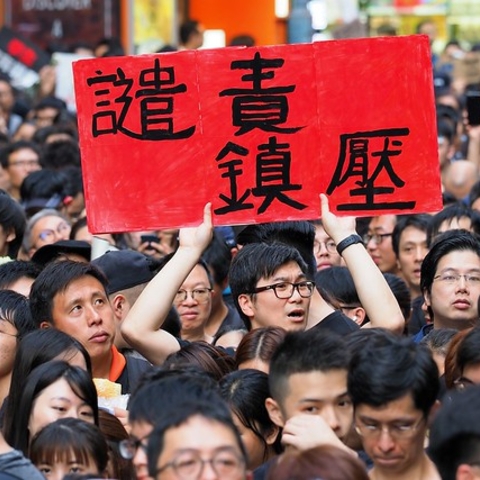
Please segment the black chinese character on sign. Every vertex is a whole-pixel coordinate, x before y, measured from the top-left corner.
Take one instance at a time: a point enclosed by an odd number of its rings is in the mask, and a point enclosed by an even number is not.
[[[106,134],[116,134],[120,132],[130,137],[142,140],[168,140],[183,139],[192,136],[195,130],[195,125],[180,131],[174,131],[174,95],[188,91],[185,84],[175,85],[175,75],[173,67],[160,67],[160,60],[155,58],[153,68],[140,71],[138,82],[141,89],[133,92],[134,80],[126,77],[124,71],[118,67],[116,74],[102,75],[101,71],[96,72],[98,76],[87,79],[87,85],[106,84],[110,83],[114,87],[118,87],[120,92],[114,100],[112,105],[110,88],[105,88],[95,91],[95,96],[103,98],[95,104],[96,108],[111,107],[93,115],[92,130],[94,137]],[[126,127],[127,116],[134,99],[140,99],[140,131],[138,132]],[[121,109],[118,114],[114,107],[121,104]]]
[[[231,69],[251,70],[252,73],[247,73],[241,77],[242,82],[252,82],[251,88],[232,88],[221,91],[219,96],[234,96],[232,104],[232,117],[233,125],[240,128],[235,132],[236,136],[244,134],[256,128],[269,132],[293,134],[304,127],[279,127],[287,121],[289,109],[288,99],[285,94],[295,91],[295,85],[272,87],[263,87],[263,82],[273,79],[275,75],[273,69],[277,69],[283,66],[284,60],[280,58],[272,59],[263,59],[258,51],[252,60],[239,60],[231,62]]]
[[[111,134],[117,134],[119,128],[119,124],[116,110],[113,108],[112,103],[109,99],[111,92],[107,85],[118,86],[118,82],[126,81],[133,84],[133,80],[126,80],[125,75],[122,69],[118,68],[116,74],[111,74],[103,75],[103,72],[98,70],[94,73],[98,76],[87,79],[87,85],[90,86],[98,85],[100,88],[94,92],[95,97],[98,97],[98,101],[94,105],[99,108],[105,108],[103,111],[94,113],[92,120],[92,134],[95,138],[100,135]],[[129,88],[127,84],[127,89]]]
[[[240,168],[243,162],[240,158],[233,158],[217,165],[219,169],[225,169],[224,173],[220,177],[229,179],[230,197],[219,193],[219,197],[227,204],[225,206],[215,209],[215,213],[220,215],[236,211],[255,208],[252,203],[244,203],[250,194],[250,189],[247,189],[240,197],[238,196],[237,177],[243,174],[243,170]],[[246,148],[228,141],[226,146],[219,153],[216,158],[217,163],[221,161],[230,153],[240,156],[246,156],[250,152]]]
[[[340,136],[340,156],[332,180],[327,190],[327,194],[332,194],[335,189],[350,180],[357,186],[349,191],[352,197],[362,196],[366,198],[363,203],[346,204],[338,205],[338,210],[351,211],[369,209],[412,209],[415,205],[416,201],[386,201],[385,197],[378,199],[378,196],[394,194],[396,188],[401,188],[406,184],[395,172],[391,161],[400,156],[402,152],[401,148],[403,144],[399,137],[409,136],[409,128],[396,128],[350,134],[344,134]],[[382,181],[378,177],[384,172]],[[378,145],[375,149],[372,144]],[[377,149],[380,142],[381,148]]]
[[[136,92],[135,98],[146,97],[141,100],[141,121],[143,138],[151,140],[170,139],[182,139],[190,137],[195,132],[195,126],[176,132],[174,132],[173,120],[172,116],[174,95],[180,93],[185,93],[187,89],[185,84],[175,85],[175,75],[173,67],[169,67],[161,68],[159,59],[154,59],[154,68],[140,71],[140,78],[139,83],[141,87],[148,87]]]
[[[291,146],[287,143],[277,143],[277,137],[270,137],[267,144],[262,144],[257,147],[260,152],[256,158],[256,186],[252,190],[253,195],[257,197],[266,197],[258,210],[259,214],[265,212],[274,199],[278,200],[293,208],[301,210],[307,206],[287,196],[284,192],[290,191],[301,190],[302,185],[298,184],[292,184],[290,180],[291,152],[287,149]]]

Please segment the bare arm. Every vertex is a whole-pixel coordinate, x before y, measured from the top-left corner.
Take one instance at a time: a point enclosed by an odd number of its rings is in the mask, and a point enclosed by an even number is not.
[[[403,331],[405,321],[397,301],[381,272],[375,264],[362,244],[354,244],[344,250],[342,256],[352,276],[360,301],[370,320],[370,327],[381,327],[399,333]],[[328,198],[322,193],[321,198],[322,221],[327,234],[338,244],[347,237],[355,233],[355,221],[353,217],[338,217],[329,210]]]
[[[211,204],[206,204],[204,211],[204,219],[202,224],[195,228],[185,228],[180,230],[180,243],[178,249],[171,259],[156,276],[152,279],[134,304],[122,324],[121,330],[128,343],[152,363],[156,365],[161,365],[168,355],[179,350],[180,346],[178,340],[168,332],[160,329],[171,307],[175,295],[185,279],[197,263],[201,255],[210,242],[213,231],[211,213]]]

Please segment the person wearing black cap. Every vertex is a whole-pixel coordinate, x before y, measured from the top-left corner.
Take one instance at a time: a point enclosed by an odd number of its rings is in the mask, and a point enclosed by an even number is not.
[[[32,261],[41,266],[44,266],[53,261],[66,260],[66,259],[74,261],[85,262],[89,262],[91,255],[91,245],[84,241],[70,240],[61,240],[52,244],[44,245],[35,252],[31,259]]]
[[[155,271],[157,264],[152,258],[132,250],[121,250],[119,251],[110,251],[92,261],[92,264],[99,268],[104,273],[108,280],[107,292],[113,309],[116,322],[115,346],[121,351],[132,348],[121,334],[121,325],[133,305],[150,280],[154,277]]]
[[[480,386],[471,386],[464,392],[459,392],[446,401],[435,417],[430,433],[430,444],[428,450],[430,458],[434,461],[441,476],[442,480],[480,480]]]

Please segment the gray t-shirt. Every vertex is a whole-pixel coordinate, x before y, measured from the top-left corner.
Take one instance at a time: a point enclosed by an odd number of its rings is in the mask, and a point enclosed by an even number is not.
[[[37,480],[45,480],[45,478],[21,452],[17,450],[13,450],[7,453],[0,454],[0,472],[8,473],[20,479]]]

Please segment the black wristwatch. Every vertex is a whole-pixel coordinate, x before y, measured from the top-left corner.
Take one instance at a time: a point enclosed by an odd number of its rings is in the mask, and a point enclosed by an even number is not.
[[[363,244],[363,238],[356,234],[352,234],[340,242],[339,243],[336,247],[336,249],[339,255],[342,255],[343,251],[350,246],[356,244],[360,243]]]

